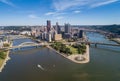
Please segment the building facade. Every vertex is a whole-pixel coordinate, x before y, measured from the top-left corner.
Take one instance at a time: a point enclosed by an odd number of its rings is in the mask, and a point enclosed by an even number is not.
[[[57,41],[63,40],[62,39],[62,34],[55,34],[54,36],[54,40]]]
[[[61,33],[61,29],[58,23],[59,22],[56,22],[56,25],[55,29],[59,35]]]
[[[84,33],[83,30],[79,30],[78,38],[79,36],[79,38],[83,38],[84,37]]]
[[[51,28],[51,21],[49,20],[47,20],[47,32],[49,32]]]
[[[70,33],[71,31],[70,32],[71,28],[69,23],[67,24],[65,24],[65,33]]]

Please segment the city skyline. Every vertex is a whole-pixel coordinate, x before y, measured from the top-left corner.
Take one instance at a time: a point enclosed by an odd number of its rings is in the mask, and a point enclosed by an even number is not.
[[[1,12],[0,19],[0,24],[1,26],[16,25],[46,25],[46,20],[51,20],[53,25],[55,25],[56,22],[60,22],[58,23],[62,25],[65,23],[69,23],[68,22],[73,25],[105,25],[116,24],[120,24],[120,20],[119,16],[120,12],[119,8],[120,6],[120,0],[95,0],[91,1],[87,0],[0,0],[0,14]]]

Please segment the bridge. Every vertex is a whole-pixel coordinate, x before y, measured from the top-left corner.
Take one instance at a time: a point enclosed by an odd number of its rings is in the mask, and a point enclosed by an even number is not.
[[[101,42],[92,42],[86,41],[84,42],[77,42],[77,44],[82,43],[84,43],[89,45],[94,44],[96,48],[98,45],[102,45],[111,46],[120,46],[120,44],[113,44]]]
[[[20,48],[18,49],[25,47],[30,47],[34,46],[38,47],[41,46],[45,46],[46,45],[47,46],[53,44],[51,43],[42,43],[28,42],[24,42],[19,45],[17,46],[6,47],[0,48],[0,49],[4,49],[7,50],[11,49]],[[69,45],[78,44],[84,43],[89,45],[94,44],[96,48],[98,45],[102,45],[113,46],[120,46],[120,44],[112,44],[100,42],[96,42],[82,41],[78,41],[76,42],[64,42],[63,44]]]
[[[21,49],[19,48],[27,47],[36,46],[37,47],[46,45],[44,43],[40,43],[30,42],[25,42],[23,43],[19,44],[21,45],[16,46],[6,47],[0,48],[0,49],[4,49],[8,50],[17,48]]]
[[[97,47],[97,45],[101,45],[114,46],[120,46],[120,44],[112,44],[99,42],[88,42],[88,44],[95,44],[95,47]]]
[[[9,35],[8,37],[10,40],[19,39],[30,38],[22,35]]]
[[[102,45],[113,46],[120,46],[120,44],[113,44],[100,42],[95,42],[83,41],[79,41],[75,42],[70,42],[62,43],[68,45],[79,44],[84,43],[89,45],[94,44],[96,48],[98,45]]]

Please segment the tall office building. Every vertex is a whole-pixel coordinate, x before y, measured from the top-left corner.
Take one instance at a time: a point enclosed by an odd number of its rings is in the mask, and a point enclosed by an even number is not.
[[[69,23],[67,24],[65,24],[65,33],[70,33],[71,31],[70,32],[71,28]]]
[[[51,33],[47,33],[47,41],[50,42],[52,41]]]
[[[57,21],[56,24],[56,25],[55,29],[59,35],[61,32],[61,30],[59,25]]]
[[[49,20],[47,20],[47,32],[49,32],[51,28],[51,21]]]
[[[46,40],[47,40],[47,32],[44,32],[43,35],[43,39]]]
[[[83,38],[84,37],[84,33],[83,30],[79,30],[79,35],[78,36],[79,38]]]

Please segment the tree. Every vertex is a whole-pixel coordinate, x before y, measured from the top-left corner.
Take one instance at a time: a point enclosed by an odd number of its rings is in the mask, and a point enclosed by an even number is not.
[[[4,52],[0,52],[0,57],[1,59],[5,59],[5,55],[6,56]]]
[[[82,44],[83,45],[78,45],[78,53],[80,54],[84,54],[86,51],[86,45]]]
[[[66,54],[69,54],[70,52],[70,48],[66,48],[65,52],[66,50]]]
[[[78,53],[81,54],[82,53],[79,45],[78,47]]]
[[[3,46],[5,47],[9,47],[11,45],[7,43],[4,43]]]
[[[66,47],[64,44],[62,44],[60,50],[61,52],[65,52],[66,50],[65,51]]]

